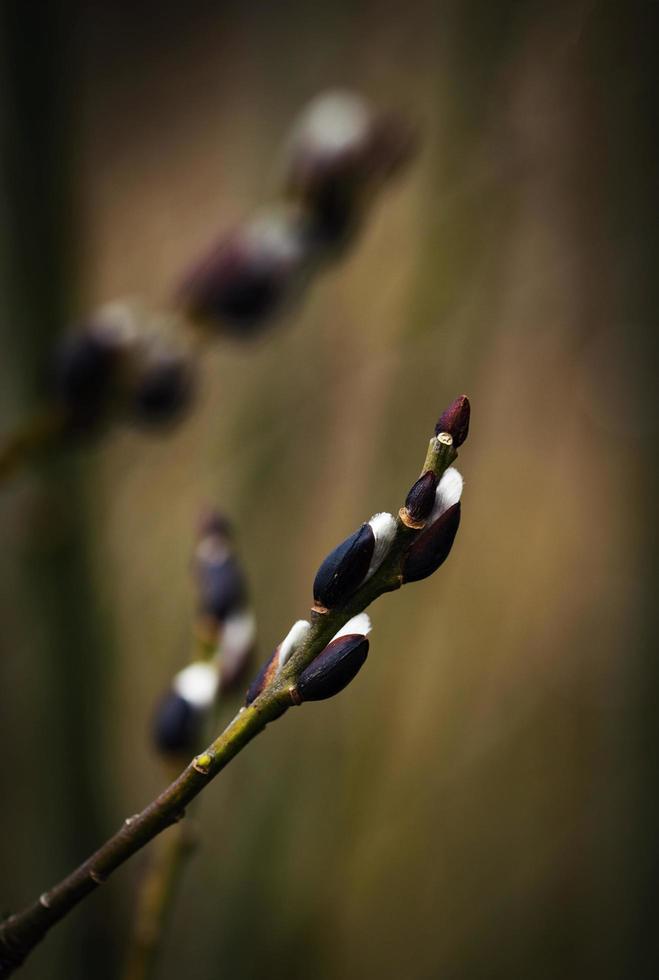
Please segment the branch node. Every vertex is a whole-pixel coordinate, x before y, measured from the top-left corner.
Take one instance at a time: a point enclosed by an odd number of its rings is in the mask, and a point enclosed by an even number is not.
[[[45,892],[40,895],[39,900],[39,904],[45,909],[51,909],[51,904],[50,899],[47,893]]]
[[[202,775],[208,775],[213,761],[213,758],[209,751],[195,757],[192,762],[192,768]]]
[[[90,879],[97,885],[103,884],[106,880],[106,876],[102,873],[92,868],[88,874]]]

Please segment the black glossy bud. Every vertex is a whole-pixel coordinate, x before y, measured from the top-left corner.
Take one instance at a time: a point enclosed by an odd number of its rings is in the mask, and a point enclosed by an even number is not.
[[[121,360],[121,349],[112,336],[88,327],[77,334],[62,338],[55,354],[53,376],[54,396],[66,414],[68,424],[74,429],[82,429],[93,426],[100,421],[111,401]]]
[[[221,239],[185,280],[180,291],[181,302],[191,316],[199,322],[240,335],[254,334],[280,312],[297,293],[304,281],[309,253],[306,225],[298,212],[274,211],[247,223]]]
[[[367,658],[369,643],[368,638],[361,634],[348,634],[333,640],[302,672],[297,684],[297,695],[300,701],[318,701],[332,697],[345,688],[355,677]]]
[[[418,479],[409,492],[405,502],[405,506],[410,517],[415,521],[421,521],[428,517],[432,510],[435,502],[435,493],[438,482],[436,475],[431,471],[427,471]]]
[[[211,556],[207,558],[197,558],[196,567],[200,612],[222,622],[230,613],[242,608],[246,605],[248,593],[245,576],[235,556],[226,554],[216,559]]]
[[[368,571],[375,545],[375,537],[370,524],[366,523],[341,543],[325,558],[316,575],[313,586],[314,600],[317,606],[331,609],[340,604],[352,594],[364,579]]]
[[[449,555],[460,523],[460,503],[458,502],[449,508],[435,521],[418,535],[410,547],[405,556],[402,567],[403,580],[405,583],[424,579],[437,570]]]
[[[467,395],[461,395],[453,401],[451,405],[442,413],[435,429],[436,436],[445,431],[452,436],[453,445],[456,449],[464,443],[468,435],[470,418],[470,403]]]
[[[139,423],[151,426],[160,426],[174,422],[185,412],[191,402],[194,390],[194,373],[191,362],[181,352],[168,352],[160,351],[152,356],[140,368],[134,382],[131,407],[134,420]]]
[[[272,680],[277,670],[277,665],[279,649],[278,646],[270,657],[261,668],[247,690],[245,704],[249,705],[262,693]]]
[[[165,754],[196,751],[202,734],[203,712],[196,708],[178,693],[170,689],[163,696],[157,705],[153,722],[153,741],[157,750]]]

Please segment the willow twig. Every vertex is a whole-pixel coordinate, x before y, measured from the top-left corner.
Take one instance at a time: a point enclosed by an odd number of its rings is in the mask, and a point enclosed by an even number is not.
[[[165,829],[177,823],[185,815],[185,809],[246,745],[297,702],[295,697],[296,681],[302,672],[325,648],[335,635],[348,621],[384,593],[398,589],[403,583],[402,559],[423,526],[421,521],[410,527],[403,508],[396,521],[394,534],[388,552],[378,569],[339,607],[321,612],[311,610],[311,626],[305,638],[272,682],[248,705],[242,708],[218,737],[201,754],[197,755],[171,784],[141,812],[126,819],[120,829],[83,863],[24,910],[10,916],[0,926],[0,978],[9,977],[50,929],[107,879],[110,874]],[[431,438],[422,474],[430,470],[438,479],[457,456],[450,434],[442,432]]]
[[[188,667],[175,675],[166,694],[158,704],[153,721],[152,738],[161,760],[165,778],[171,779],[193,751],[198,750],[217,728],[220,710],[227,695],[236,692],[255,650],[255,628],[244,573],[233,546],[233,531],[227,518],[216,510],[205,511],[200,522],[191,570],[194,578],[197,607]],[[157,840],[139,884],[133,925],[123,975],[124,980],[148,980],[156,974],[158,956],[186,860],[194,848],[188,824],[178,824]],[[179,713],[172,711],[172,702],[177,705],[185,703],[196,719],[196,723],[184,722],[181,728]],[[192,688],[189,674],[203,664],[212,669]],[[200,705],[200,682],[207,690],[208,705],[204,708]],[[189,699],[191,694],[197,694],[193,704]]]
[[[177,885],[183,868],[183,863],[193,846],[189,833],[188,825],[180,823],[156,840],[147,873],[140,887],[140,895],[130,947],[123,976],[125,980],[143,980],[153,974],[159,949],[176,894]]]

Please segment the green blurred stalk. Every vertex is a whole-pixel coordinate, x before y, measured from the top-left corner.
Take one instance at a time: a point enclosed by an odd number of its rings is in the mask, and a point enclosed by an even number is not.
[[[21,758],[21,811],[14,809],[8,792],[1,819],[3,846],[8,853],[2,867],[14,870],[3,879],[2,905],[20,906],[29,893],[87,851],[107,827],[104,803],[106,771],[102,757],[103,646],[96,621],[86,537],[86,490],[83,470],[70,459],[49,461],[2,491],[0,518],[13,535],[3,554],[3,595],[16,637],[4,656],[14,689],[3,683],[9,763],[3,785],[16,783],[15,760]],[[71,315],[72,255],[75,235],[71,112],[75,79],[75,6],[58,2],[39,7],[7,1],[0,11],[0,118],[2,146],[2,189],[0,230],[2,382],[2,431],[34,413],[53,338]],[[26,968],[25,977],[111,977],[113,960],[108,910],[90,904],[76,930],[64,931],[62,940]],[[44,742],[48,745],[48,771],[40,765]]]

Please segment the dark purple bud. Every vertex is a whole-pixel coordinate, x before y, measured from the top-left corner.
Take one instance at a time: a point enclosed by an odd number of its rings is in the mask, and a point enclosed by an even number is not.
[[[220,622],[224,621],[229,614],[243,608],[247,603],[248,592],[244,574],[236,558],[223,551],[219,555],[197,556],[195,562],[200,612]]]
[[[405,556],[402,567],[403,583],[422,580],[437,570],[449,555],[460,523],[460,503],[458,502],[449,508],[435,521],[418,535],[410,547]]]
[[[337,252],[347,246],[354,238],[361,224],[363,208],[356,187],[345,180],[337,178],[327,180],[306,194],[309,210],[309,230],[310,238],[314,245]]]
[[[197,708],[175,691],[170,689],[163,695],[156,708],[152,730],[154,746],[164,754],[196,751],[202,734],[203,712]]]
[[[428,471],[419,478],[410,490],[406,499],[405,506],[410,517],[415,521],[421,521],[426,519],[432,511],[435,501],[435,493],[438,483],[438,479],[432,471]]]
[[[339,248],[347,244],[358,229],[365,209],[374,189],[400,169],[412,154],[415,143],[411,127],[396,114],[376,112],[367,101],[355,93],[337,91],[325,93],[313,100],[303,113],[293,131],[285,176],[285,188],[288,194],[307,208],[311,219],[311,231],[314,241],[326,247]]]
[[[245,704],[250,705],[266,688],[270,683],[277,671],[279,648],[277,647],[273,653],[260,670],[252,682],[247,690]]]
[[[318,701],[332,697],[345,688],[355,677],[367,658],[369,643],[368,638],[360,634],[348,634],[331,641],[320,654],[302,672],[297,684],[297,694],[300,701]]]
[[[370,524],[366,523],[341,543],[325,558],[316,575],[313,586],[314,600],[317,606],[331,609],[340,604],[354,592],[364,579],[368,571],[375,545],[375,537]]]
[[[180,352],[168,352],[160,351],[151,355],[147,362],[141,365],[134,383],[131,402],[132,416],[136,422],[150,426],[160,426],[172,423],[184,414],[192,399],[194,388],[194,372],[191,362]]]
[[[298,213],[274,211],[252,221],[223,238],[196,267],[184,282],[180,291],[180,299],[190,315],[196,320],[239,335],[253,334],[263,327],[266,321],[280,313],[282,309],[297,293],[304,281],[309,255],[306,226]]]
[[[116,379],[121,360],[121,347],[115,343],[112,336],[95,330],[91,327],[63,339],[55,352],[53,376],[54,395],[67,415],[67,421],[71,428],[81,430],[98,423],[108,407],[114,393]]]
[[[470,418],[470,403],[466,395],[460,395],[442,414],[435,428],[435,434],[438,435],[442,432],[447,432],[452,436],[454,448],[458,448],[464,443],[468,435]]]

